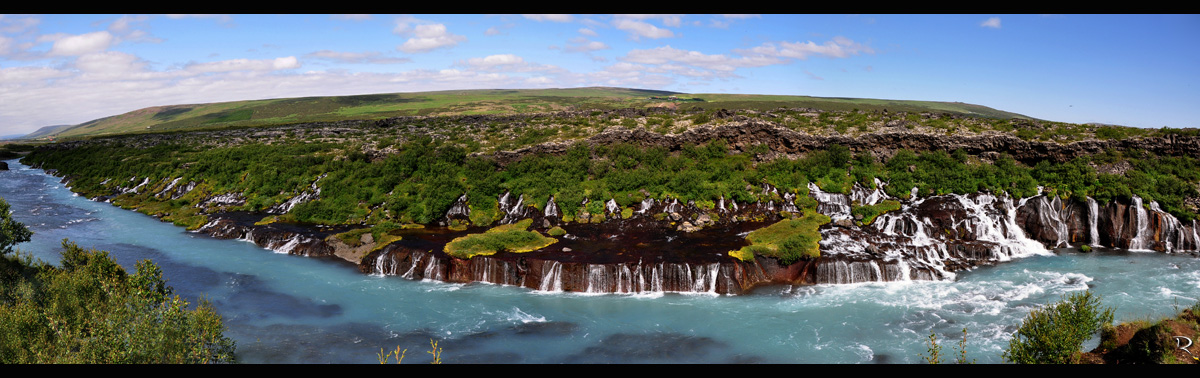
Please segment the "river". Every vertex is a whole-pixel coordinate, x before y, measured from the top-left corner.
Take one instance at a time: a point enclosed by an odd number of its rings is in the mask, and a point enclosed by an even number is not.
[[[10,171],[0,171],[0,195],[12,205],[13,217],[35,232],[31,241],[16,246],[22,253],[57,264],[62,239],[69,239],[82,247],[105,250],[130,271],[140,258],[156,261],[175,292],[190,301],[210,300],[225,319],[226,335],[235,339],[240,363],[377,363],[380,349],[406,348],[404,363],[430,363],[430,340],[437,340],[443,363],[921,363],[931,331],[942,343],[942,361],[953,359],[965,327],[967,358],[980,363],[998,363],[1012,333],[1030,310],[1058,300],[1066,293],[1090,289],[1115,309],[1116,321],[1158,318],[1193,304],[1200,298],[1200,259],[1188,255],[1102,250],[1086,253],[1061,248],[1052,256],[1033,256],[957,274],[954,281],[772,287],[737,296],[667,294],[651,295],[597,295],[539,292],[521,288],[482,284],[455,284],[366,275],[345,261],[280,254],[243,241],[218,239],[186,231],[152,217],[74,195],[54,177],[9,159]]]

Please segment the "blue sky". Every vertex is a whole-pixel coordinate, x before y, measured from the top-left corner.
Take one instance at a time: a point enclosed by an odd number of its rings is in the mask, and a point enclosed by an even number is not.
[[[966,102],[1054,121],[1078,123],[1099,122],[1141,127],[1200,127],[1200,15],[1038,15],[1028,14],[908,15],[666,14],[644,15],[270,15],[0,15],[0,136],[32,132],[42,126],[79,123],[151,106],[270,98],[492,88],[549,88],[609,86],[668,90],[689,93],[744,93]]]

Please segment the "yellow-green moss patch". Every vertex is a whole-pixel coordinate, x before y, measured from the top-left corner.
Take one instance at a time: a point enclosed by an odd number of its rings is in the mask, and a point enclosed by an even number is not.
[[[801,259],[812,259],[820,256],[819,245],[821,238],[818,228],[832,221],[828,216],[811,211],[807,211],[804,215],[797,218],[783,220],[772,225],[751,232],[746,236],[752,245],[728,253],[733,257],[746,261],[752,260],[755,254],[779,258],[783,264],[791,264]]]
[[[479,234],[474,234],[456,238],[445,246],[444,251],[451,256],[468,259],[478,255],[489,255],[499,252],[528,252],[540,249],[555,243],[557,239],[545,236],[535,231],[526,231],[533,222],[530,218],[517,223],[498,226]]]

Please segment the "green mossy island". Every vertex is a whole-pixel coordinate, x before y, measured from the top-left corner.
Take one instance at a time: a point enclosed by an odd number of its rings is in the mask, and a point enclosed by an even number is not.
[[[805,211],[804,215],[797,218],[783,220],[769,226],[750,232],[745,238],[752,244],[736,251],[732,251],[728,254],[744,261],[752,261],[754,255],[758,255],[777,258],[784,264],[791,264],[802,259],[814,259],[820,256],[819,243],[821,236],[817,228],[831,221],[828,216],[812,211]]]
[[[510,252],[517,253],[533,251],[544,248],[556,242],[557,239],[544,236],[536,231],[527,231],[532,222],[531,218],[515,223],[494,227],[482,233],[469,235],[457,238],[446,244],[444,251],[448,254],[457,258],[468,259],[478,255],[490,255],[500,252]]]

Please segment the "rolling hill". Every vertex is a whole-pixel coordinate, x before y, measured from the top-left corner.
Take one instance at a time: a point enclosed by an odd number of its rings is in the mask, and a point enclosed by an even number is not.
[[[59,139],[118,134],[276,125],[293,123],[380,119],[400,116],[487,114],[503,114],[595,109],[641,108],[665,102],[664,97],[675,96],[682,99],[679,105],[709,109],[730,108],[767,110],[782,107],[797,107],[827,110],[879,110],[940,113],[1007,119],[1012,118],[1031,119],[1023,115],[966,103],[799,96],[727,94],[687,94],[665,91],[602,87],[583,88],[506,90],[502,89],[468,90],[271,99],[199,104],[185,104],[156,106],[94,120],[68,127],[57,127],[50,133],[39,130],[25,139],[54,136]]]

